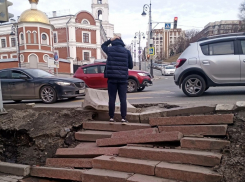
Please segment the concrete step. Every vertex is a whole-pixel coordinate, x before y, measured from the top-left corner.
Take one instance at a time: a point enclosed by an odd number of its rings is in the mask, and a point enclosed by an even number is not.
[[[87,131],[83,131],[77,132],[75,134],[75,139],[79,141],[91,141],[89,142],[93,141],[91,142],[98,140],[96,139],[110,138],[113,132],[100,131],[86,130]]]
[[[119,148],[117,147],[105,147],[101,148],[97,147],[95,148],[63,148],[57,149],[56,154],[57,157],[80,158],[78,157],[91,158],[96,157],[102,155],[114,155],[118,154],[119,150]]]
[[[120,157],[108,156],[99,156],[101,157],[94,158],[93,161],[93,168],[96,168],[110,170],[124,172],[141,174],[153,176],[155,175],[155,166],[161,162],[159,161],[141,160],[137,159],[133,159]]]
[[[220,164],[220,161],[223,155],[219,154],[210,152],[196,151],[187,150],[167,149],[150,148],[138,147],[124,147],[119,149],[119,156],[122,157],[147,160],[162,161],[173,163],[187,164],[191,164],[203,166],[211,166],[209,167],[215,166]]]
[[[161,178],[152,176],[142,175],[138,174],[134,174],[134,175],[127,179],[127,182],[176,182],[178,181],[167,179]],[[178,182],[180,182],[179,180]]]
[[[126,125],[122,125],[122,123],[116,123],[110,124],[109,122],[105,122],[95,121],[97,122],[93,121],[95,122],[87,122],[83,123],[83,128],[87,130],[91,130],[106,131],[124,131],[133,130],[149,128],[152,127],[148,124],[133,123],[129,123]]]
[[[193,149],[204,150],[220,150],[230,145],[230,142],[225,140],[219,140],[211,138],[195,138],[185,137],[181,139],[181,148]]]
[[[133,175],[132,173],[128,173],[115,171],[99,169],[90,169],[92,170],[85,171],[82,175],[82,182],[126,182],[126,181],[129,177]]]
[[[184,136],[225,136],[226,134],[227,129],[227,125],[191,125],[187,126],[159,126],[159,132],[169,132],[178,131],[182,133],[183,133]]]
[[[96,142],[82,142],[78,144],[75,148],[97,148]]]
[[[140,135],[155,134],[159,133],[158,128],[148,128],[146,129],[140,129],[136,130],[124,131],[116,132],[112,133],[111,138],[117,138],[130,137]]]
[[[19,176],[28,176],[30,172],[30,166],[28,165],[24,165],[12,163],[0,162],[0,172],[3,173],[7,174],[11,174]]]
[[[104,146],[116,146],[130,144],[149,143],[161,142],[165,142],[180,141],[180,140],[183,136],[182,133],[175,131],[177,132],[166,132],[154,134],[140,135],[134,135],[126,137],[120,138],[115,138],[99,139],[95,142],[98,144],[96,145],[101,147]]]
[[[48,178],[57,179],[67,180],[82,181],[82,175],[83,171],[82,170],[74,169],[59,168],[45,167],[33,167],[32,166],[30,175],[36,177]]]
[[[156,166],[155,173],[156,176],[169,179],[185,181],[186,182],[220,182],[222,178],[222,176],[208,168],[197,166],[186,165],[180,164],[173,164],[165,162],[162,162]]]
[[[232,114],[225,114],[221,115],[201,115],[187,116],[169,117],[150,118],[150,125],[153,126],[164,126],[183,125],[196,125],[223,124],[232,124],[234,115]]]
[[[46,166],[53,167],[58,167],[63,168],[67,167],[78,168],[92,168],[92,158],[50,158],[46,159]]]

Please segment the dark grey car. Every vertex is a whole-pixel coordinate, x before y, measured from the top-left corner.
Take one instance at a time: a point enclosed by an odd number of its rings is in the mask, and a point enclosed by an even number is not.
[[[84,95],[85,91],[85,84],[82,80],[74,78],[62,78],[56,77],[42,70],[37,69],[12,68],[14,69],[8,69],[0,70],[0,78],[2,86],[2,90],[3,100],[13,100],[19,102],[22,100],[41,99],[45,103],[53,103],[60,99],[64,98],[68,98],[72,99],[78,97],[76,96]]]

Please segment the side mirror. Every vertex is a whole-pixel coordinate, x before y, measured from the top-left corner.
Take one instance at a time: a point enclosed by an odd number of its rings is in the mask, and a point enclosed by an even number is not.
[[[27,80],[29,78],[25,75],[21,75],[20,78],[21,79]]]

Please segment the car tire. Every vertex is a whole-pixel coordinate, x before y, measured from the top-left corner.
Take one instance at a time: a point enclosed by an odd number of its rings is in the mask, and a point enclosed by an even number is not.
[[[40,90],[40,97],[42,101],[46,104],[51,104],[56,102],[57,100],[57,94],[55,90],[50,86],[43,86]]]
[[[128,82],[128,88],[127,92],[130,93],[136,92],[138,88],[137,83],[134,79],[129,79]]]
[[[19,103],[23,100],[14,100],[15,103]]]
[[[145,86],[143,86],[137,89],[139,90],[136,91],[140,92],[144,90],[145,88]]]
[[[204,92],[206,87],[206,83],[204,79],[201,76],[193,74],[194,75],[190,75],[185,78],[182,83],[182,89],[185,94],[186,95],[190,97],[196,97],[201,96]]]

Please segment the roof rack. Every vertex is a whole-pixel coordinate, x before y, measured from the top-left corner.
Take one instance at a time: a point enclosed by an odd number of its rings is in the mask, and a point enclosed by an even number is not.
[[[209,36],[204,38],[199,39],[198,42],[201,41],[213,39],[218,38],[227,37],[232,36],[236,36],[245,35],[245,32],[240,32],[236,33],[224,34],[215,35],[213,36]]]

